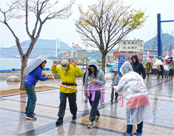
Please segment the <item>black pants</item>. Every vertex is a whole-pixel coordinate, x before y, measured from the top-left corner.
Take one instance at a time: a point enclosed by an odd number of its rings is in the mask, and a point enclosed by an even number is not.
[[[161,74],[162,78],[163,80],[163,71],[159,71],[158,74],[158,80]]]
[[[114,91],[115,93],[115,98],[116,100],[118,96],[118,95],[117,91],[116,93],[115,90],[116,89],[112,88],[111,96],[111,100],[113,100],[114,98]]]
[[[77,111],[76,97],[76,93],[64,93],[60,92],[60,103],[59,108],[58,117],[63,118],[65,113],[66,105],[66,99],[68,96],[70,110],[72,115],[76,115]]]
[[[172,77],[173,77],[173,70],[171,68],[169,71],[169,76]]]
[[[95,97],[94,101],[91,101],[92,97],[92,93],[91,95],[90,93],[89,102],[91,106],[91,110],[89,120],[93,122],[95,119],[96,115],[100,116],[100,114],[98,110],[98,106],[100,101],[100,91],[96,91],[95,93]]]
[[[142,134],[143,124],[143,122],[142,122],[138,124],[137,123],[137,128],[136,132],[140,134]],[[132,134],[133,126],[134,125],[127,125],[127,133]]]

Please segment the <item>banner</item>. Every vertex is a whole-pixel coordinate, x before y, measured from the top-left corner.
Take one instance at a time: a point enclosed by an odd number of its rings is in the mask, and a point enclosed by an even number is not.
[[[147,59],[149,59],[150,55],[150,53],[151,52],[147,51]]]

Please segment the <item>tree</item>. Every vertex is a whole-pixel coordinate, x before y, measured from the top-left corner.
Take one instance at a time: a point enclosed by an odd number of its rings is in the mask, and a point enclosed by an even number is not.
[[[28,59],[31,53],[33,48],[41,33],[43,26],[48,20],[57,19],[63,19],[68,18],[71,14],[71,8],[74,3],[74,1],[72,1],[67,5],[62,8],[59,7],[59,1],[57,0],[52,0],[54,1],[48,0],[13,0],[10,4],[9,2],[6,9],[4,9],[0,8],[0,22],[4,24],[10,31],[14,37],[21,59],[21,80],[20,89],[24,90],[24,86],[23,85],[25,77],[23,75],[24,68],[26,67]],[[9,24],[9,20],[14,19],[21,19],[23,16],[25,19],[26,32],[29,37],[31,40],[31,42],[28,49],[27,49],[26,53],[24,53],[21,46],[20,41],[18,37],[14,31]],[[29,25],[29,21],[33,22],[32,21],[34,20],[29,20],[29,14],[31,15],[35,15],[35,20],[32,31],[30,33]]]
[[[131,7],[129,6],[123,6],[123,3],[119,0],[98,0],[98,4],[95,4],[91,6],[88,6],[88,10],[86,11],[83,10],[82,7],[79,7],[80,15],[80,17],[75,23],[77,30],[77,31],[81,36],[82,40],[83,40],[90,45],[93,46],[97,47],[100,51],[102,56],[102,70],[105,71],[105,58],[108,52],[126,36],[127,34],[136,29],[142,24],[145,22],[146,16],[145,18],[144,14],[145,13],[140,10],[131,9]]]

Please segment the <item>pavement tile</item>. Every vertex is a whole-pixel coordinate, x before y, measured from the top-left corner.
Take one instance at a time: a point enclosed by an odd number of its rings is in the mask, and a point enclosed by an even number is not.
[[[117,102],[110,103],[110,97],[111,89],[105,90],[104,96],[105,100],[104,105],[99,105],[99,109],[101,116],[99,122],[95,122],[95,127],[92,129],[87,129],[87,125],[89,122],[89,115],[91,108],[88,101],[88,103],[84,103],[85,98],[82,90],[78,89],[77,97],[78,113],[77,112],[78,117],[75,123],[71,123],[72,116],[70,111],[68,101],[67,103],[63,125],[58,127],[54,126],[57,119],[57,115],[59,103],[59,92],[58,89],[44,91],[40,92],[36,92],[37,96],[37,100],[35,112],[36,113],[37,121],[29,121],[25,119],[25,114],[24,114],[26,103],[26,95],[24,94],[16,95],[0,98],[0,135],[16,135],[21,134],[25,135],[32,134],[36,134],[41,136],[60,135],[64,136],[65,135],[116,135],[120,136],[124,132],[126,132],[126,128],[125,117],[126,116],[125,109],[126,102],[124,102],[124,107],[119,107],[119,97]],[[150,78],[144,82],[148,85],[149,94],[154,116],[154,121],[152,124],[148,124],[144,123],[143,132],[143,136],[148,136],[153,135],[174,136],[174,108],[173,104],[174,100],[174,94],[173,87],[174,83],[160,80],[160,81]],[[53,82],[49,81],[49,83],[44,83],[55,86],[57,85]],[[79,81],[78,85],[82,84],[81,77],[77,80]],[[108,86],[112,83],[108,79],[106,86]],[[136,130],[136,125],[133,126],[133,132],[137,131]],[[42,86],[42,81],[38,83]]]

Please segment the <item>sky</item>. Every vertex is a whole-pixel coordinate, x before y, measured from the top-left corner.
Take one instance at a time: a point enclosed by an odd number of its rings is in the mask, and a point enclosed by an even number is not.
[[[156,36],[157,30],[157,13],[161,13],[161,20],[174,20],[174,10],[173,6],[174,4],[174,0],[124,0],[125,5],[131,5],[131,7],[138,10],[138,9],[142,9],[148,17],[146,21],[141,28],[132,32],[123,39],[126,39],[131,40],[135,38],[137,39],[144,40],[144,43],[145,42]],[[43,27],[40,37],[40,39],[60,39],[60,41],[64,42],[70,46],[72,45],[72,43],[80,45],[81,47],[85,48],[85,47],[82,40],[81,40],[79,35],[76,31],[75,25],[75,20],[77,20],[79,16],[77,5],[81,4],[84,8],[88,6],[89,5],[93,4],[98,0],[76,0],[76,2],[72,9],[73,14],[70,18],[62,20],[51,20],[46,22]],[[0,23],[0,47],[8,47],[16,45],[15,40],[13,36],[9,30],[4,24]],[[13,19],[15,20],[10,20],[9,24],[15,32],[19,38],[21,42],[27,40],[29,40],[27,33],[26,35],[25,26],[25,21],[23,20],[17,20]],[[174,22],[170,22],[172,23],[162,23],[162,32],[165,33],[173,34],[174,36]],[[9,0],[1,0],[0,3],[0,7],[2,7],[3,9],[4,3]],[[66,0],[60,0],[60,2],[64,2]],[[31,20],[33,21],[32,17]]]

